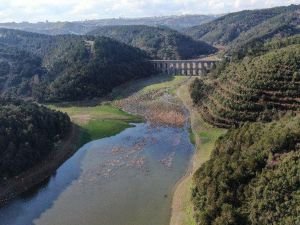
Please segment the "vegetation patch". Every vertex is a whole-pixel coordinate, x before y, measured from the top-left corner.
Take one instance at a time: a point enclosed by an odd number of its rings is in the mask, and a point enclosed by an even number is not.
[[[85,143],[92,140],[95,140],[115,135],[119,133],[127,128],[131,127],[134,125],[130,125],[128,121],[116,120],[91,120],[86,124],[82,126],[84,130],[83,137],[81,141],[81,142]]]
[[[193,132],[192,128],[189,128],[189,137],[190,141],[194,146],[196,144],[195,135]]]
[[[167,92],[170,93],[174,93],[174,92],[178,87],[181,84],[187,79],[187,77],[181,76],[174,76],[170,77],[169,75],[161,75],[160,77],[161,79],[165,77],[168,78],[169,78],[169,80],[155,83],[147,86],[142,89],[141,91],[145,93],[152,91],[157,91],[161,89],[167,89]]]
[[[135,116],[125,112],[111,105],[105,104],[106,105],[88,106],[59,106],[49,105],[50,108],[58,110],[67,113],[70,117],[74,123],[78,124],[82,129],[81,139],[80,143],[83,144],[93,140],[99,139],[115,135],[127,128],[132,127],[131,123],[137,123],[142,121],[142,117]]]

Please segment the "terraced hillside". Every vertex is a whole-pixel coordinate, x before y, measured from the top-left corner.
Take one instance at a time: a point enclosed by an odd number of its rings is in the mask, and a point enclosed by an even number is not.
[[[205,55],[210,54],[216,52],[216,49],[210,45],[202,41],[196,41],[190,37],[182,34],[174,30],[167,28],[138,25],[134,26],[109,26],[101,27],[89,33],[91,35],[100,36],[104,36],[115,39],[126,44],[139,48],[145,51],[152,57],[156,59],[188,59],[198,57],[201,55]]]
[[[265,121],[269,121],[275,117],[288,111],[300,111],[300,36],[295,37],[268,43],[253,57],[245,57],[242,61],[230,63],[224,68],[217,79],[205,81],[197,80],[192,87],[192,96],[196,104],[198,104],[203,118],[214,125],[221,127],[230,127],[234,125],[238,125],[243,122],[260,120]]]

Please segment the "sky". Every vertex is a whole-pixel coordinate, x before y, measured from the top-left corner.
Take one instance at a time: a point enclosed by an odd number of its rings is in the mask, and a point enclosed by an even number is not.
[[[132,18],[137,17],[160,16],[172,15],[195,14],[220,14],[249,9],[267,8],[276,6],[280,6],[294,4],[300,4],[300,0],[0,0],[0,22],[18,22],[27,21],[31,22],[46,21],[73,21],[93,19],[111,18],[128,17]]]

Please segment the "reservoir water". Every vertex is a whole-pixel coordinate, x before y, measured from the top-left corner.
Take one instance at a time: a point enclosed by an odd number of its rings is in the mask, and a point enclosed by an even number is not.
[[[49,180],[35,190],[25,194],[14,200],[4,207],[0,208],[0,225],[6,225],[168,225],[170,219],[172,195],[176,183],[186,173],[193,150],[193,146],[190,142],[187,128],[162,127],[152,126],[147,123],[141,123],[129,128],[115,136],[91,142],[82,147],[68,160],[63,164]]]

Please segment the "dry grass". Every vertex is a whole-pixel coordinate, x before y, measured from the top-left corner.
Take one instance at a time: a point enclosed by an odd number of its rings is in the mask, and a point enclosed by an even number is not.
[[[186,117],[183,111],[175,108],[169,109],[164,109],[164,107],[154,107],[152,106],[153,109],[150,109],[148,114],[147,116],[149,121],[154,124],[164,124],[172,126],[180,127],[184,126],[184,125],[186,121]]]
[[[125,110],[125,111],[144,116],[149,122],[155,125],[164,125],[181,127],[185,125],[187,118],[184,107],[183,108],[182,104],[174,94],[176,89],[188,78],[184,77],[175,77],[171,79],[160,79],[156,77],[151,79],[157,80],[161,80],[163,82],[156,83],[149,80],[145,83],[152,83],[145,87],[136,83],[135,86],[140,87],[132,91],[132,87],[130,88],[132,92],[130,96],[114,102],[115,105]],[[125,94],[120,93],[121,97]],[[140,81],[144,84],[146,81]]]

